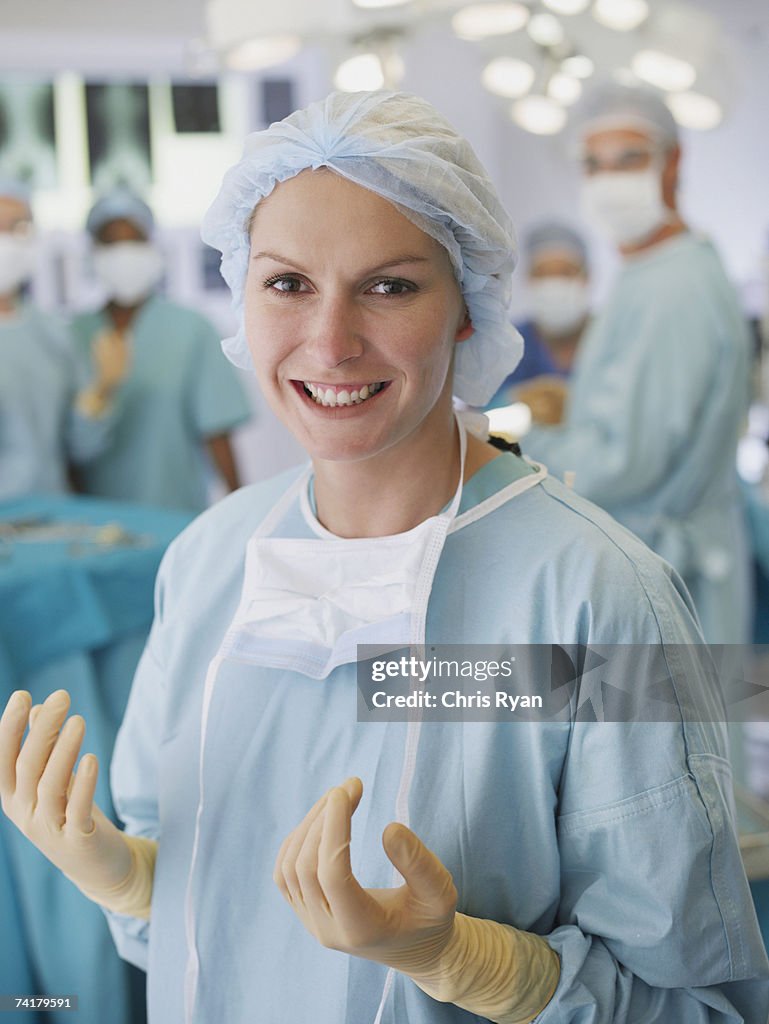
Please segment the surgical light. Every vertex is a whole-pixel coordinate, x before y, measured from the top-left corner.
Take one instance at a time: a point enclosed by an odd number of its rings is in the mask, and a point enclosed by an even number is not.
[[[482,73],[482,83],[490,92],[503,97],[513,99],[521,97],[529,91],[535,79],[535,71],[531,65],[521,60],[510,57],[500,57],[492,60],[485,67]]]
[[[564,40],[564,30],[557,18],[547,13],[541,13],[532,16],[528,23],[527,30],[530,37],[537,44],[544,47],[556,46]]]
[[[521,3],[513,2],[498,2],[496,3],[478,3],[460,9],[452,18],[452,28],[457,36],[468,41],[478,41],[489,37],[511,33],[520,30],[529,19],[529,9]]]
[[[226,57],[226,62],[229,68],[240,71],[251,71],[269,67],[283,62],[293,57],[301,48],[302,42],[299,36],[285,34],[273,36],[257,37],[242,42],[229,51]]]
[[[582,12],[589,4],[591,0],[543,0],[544,5],[557,14],[566,15],[573,15]]]
[[[348,92],[367,91],[373,91],[383,88],[385,80],[381,59],[374,53],[363,53],[349,58],[340,64],[334,76],[334,83],[337,89]]]
[[[713,129],[721,123],[723,116],[723,110],[720,104],[712,98],[695,92],[688,91],[672,94],[666,98],[666,102],[677,122],[683,127],[691,129],[705,131]]]
[[[631,31],[640,25],[649,15],[649,7],[646,0],[596,0],[592,9],[593,16],[600,24],[617,31]]]
[[[514,103],[511,110],[511,116],[518,126],[532,133],[540,135],[549,135],[556,134],[562,130],[565,124],[567,116],[565,110],[553,100],[545,96],[539,95],[531,95],[523,98]]]
[[[642,50],[633,58],[632,67],[635,74],[642,80],[667,92],[675,92],[687,90],[694,82],[696,78],[696,70],[692,64],[680,58],[655,50]]]
[[[554,74],[549,81],[547,89],[547,93],[550,98],[563,105],[568,106],[574,104],[580,98],[582,91],[582,86],[579,79],[561,72]]]
[[[592,76],[595,70],[594,62],[588,57],[584,55],[575,55],[564,59],[561,63],[561,69],[564,73],[579,79],[586,79]]]

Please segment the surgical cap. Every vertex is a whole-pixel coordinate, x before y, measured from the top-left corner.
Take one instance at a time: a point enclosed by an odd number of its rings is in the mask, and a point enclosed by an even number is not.
[[[95,238],[105,225],[115,220],[126,220],[134,224],[147,238],[151,235],[154,225],[154,218],[150,207],[134,192],[121,186],[100,197],[91,208],[86,221],[86,230]]]
[[[454,393],[469,405],[484,405],[518,363],[522,352],[522,340],[510,323],[508,313],[512,271],[515,265],[515,242],[509,218],[487,174],[468,144],[427,101],[403,93],[368,92],[364,93],[335,93],[247,138],[243,158],[226,173],[220,192],[203,220],[202,239],[222,252],[221,272],[231,290],[239,327],[237,335],[222,342],[225,353],[239,367],[252,369],[245,336],[243,306],[249,251],[248,225],[254,207],[280,183],[307,169],[325,167],[390,201],[403,215],[447,249],[475,331],[471,338],[456,347]]]
[[[9,198],[17,200],[23,203],[31,210],[31,190],[29,185],[17,178],[0,175],[0,198]]]
[[[585,242],[578,232],[563,222],[549,221],[538,224],[525,235],[524,248],[530,266],[539,258],[549,253],[568,252],[577,263],[587,270],[588,262],[588,255]]]
[[[627,85],[615,82],[606,82],[598,85],[587,94],[575,112],[582,140],[587,135],[598,131],[617,129],[639,130],[662,142],[666,148],[676,147],[679,137],[678,126],[671,112],[660,95],[651,89],[644,86]]]

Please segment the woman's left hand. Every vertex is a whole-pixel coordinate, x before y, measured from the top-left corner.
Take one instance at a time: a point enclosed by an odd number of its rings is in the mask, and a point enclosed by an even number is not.
[[[399,823],[388,824],[381,840],[387,857],[404,878],[406,884],[392,889],[363,889],[352,873],[350,857],[351,819],[364,791],[361,781],[353,777],[324,795],[283,843],[278,854],[273,877],[283,895],[306,928],[323,946],[382,963],[415,977],[433,972],[453,935],[457,893],[451,874],[413,832]]]

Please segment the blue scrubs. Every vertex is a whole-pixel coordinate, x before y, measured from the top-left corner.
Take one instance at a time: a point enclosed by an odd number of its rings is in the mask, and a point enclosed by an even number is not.
[[[39,492],[62,492],[67,489],[66,460],[70,411],[75,389],[75,368],[61,326],[30,304],[24,302],[15,314],[0,318],[0,501]]]
[[[228,432],[251,417],[249,403],[238,378],[221,351],[218,335],[212,325],[195,311],[180,307],[156,295],[146,301],[131,323],[132,350],[129,374],[117,394],[112,412],[104,421],[109,435],[101,449],[82,462],[80,472],[85,492],[99,496],[197,512],[206,506],[207,460],[204,448],[205,439]],[[104,311],[77,316],[71,325],[81,384],[87,383],[93,376],[91,349],[96,335],[112,326]]]
[[[394,818],[407,724],[356,721],[356,666],[343,664],[321,681],[294,672],[225,662],[211,697],[203,761],[198,750],[205,674],[239,602],[247,540],[295,476],[296,471],[234,493],[198,519],[169,550],[158,580],[155,623],[135,680],[111,767],[114,802],[129,831],[160,838],[150,923],[109,915],[119,951],[147,970],[151,1024],[183,1020],[188,920],[199,963],[194,1022],[308,1021],[324,1024],[370,1024],[375,1018],[387,972],[383,966],[326,949],[307,934],[270,879],[279,845],[322,793],[353,773],[362,777],[366,792],[353,820],[352,869],[366,886],[390,886],[392,870],[380,846],[383,827]],[[630,1020],[653,1024],[765,1024],[769,1008],[769,973],[736,843],[724,726],[712,715],[687,715],[675,722],[436,722],[422,724],[409,800],[410,825],[453,872],[462,912],[501,921],[543,935],[561,957],[561,983],[537,1024],[604,1024]],[[438,563],[428,608],[426,643],[635,643],[667,657],[701,643],[684,590],[672,570],[603,512],[550,479],[503,501],[502,488],[532,471],[522,460],[505,453],[479,471],[464,488],[461,510]],[[382,1017],[384,1024],[471,1024],[481,1018],[428,997],[398,973]],[[682,710],[693,703],[718,707],[718,695],[708,679],[697,678],[677,696]],[[316,537],[296,502],[280,527],[279,537]],[[195,871],[189,878],[201,781],[205,791]]]
[[[525,341],[522,359],[512,374],[508,376],[486,407],[490,409],[504,406],[510,403],[509,390],[526,381],[542,375],[552,375],[566,378],[570,373],[556,364],[546,344],[542,339],[533,321],[529,320],[515,326]]]
[[[556,477],[571,469],[576,474],[575,489],[610,512],[678,570],[691,592],[707,640],[712,643],[740,643],[747,640],[749,613],[748,553],[744,520],[736,477],[736,446],[747,410],[750,340],[737,298],[710,243],[687,232],[626,263],[603,311],[593,322],[577,356],[564,424],[557,427],[536,426],[523,441],[524,452],[545,463]]]

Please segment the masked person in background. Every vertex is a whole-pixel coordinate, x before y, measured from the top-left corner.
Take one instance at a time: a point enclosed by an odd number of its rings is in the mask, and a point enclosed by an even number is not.
[[[229,433],[251,416],[248,401],[234,372],[222,355],[214,327],[197,312],[174,304],[154,292],[163,275],[163,258],[152,240],[153,218],[149,207],[134,194],[122,188],[101,198],[90,211],[86,226],[94,242],[94,268],[109,298],[103,310],[75,316],[71,330],[84,389],[77,400],[79,413],[102,423],[107,441],[95,456],[81,461],[77,477],[87,494],[199,512],[207,504],[207,470],[212,463],[230,491],[239,485]]]
[[[521,400],[530,406],[534,419],[540,422],[560,422],[567,389],[564,381],[570,375],[580,342],[588,325],[590,310],[589,264],[586,246],[581,236],[567,224],[549,220],[538,225],[525,236],[523,248],[528,262],[527,295],[531,315],[517,327],[524,340],[524,354],[518,367],[506,380],[487,407],[494,408]]]
[[[606,509],[679,570],[689,588],[709,643],[741,643],[747,639],[749,598],[747,545],[736,474],[736,448],[748,402],[749,338],[738,300],[711,242],[689,231],[677,208],[680,153],[677,126],[662,98],[643,88],[613,84],[599,87],[583,104],[580,121],[585,211],[617,246],[625,263],[604,307],[586,334],[570,386],[564,421],[560,426],[536,425],[525,439],[525,450],[559,475],[573,470],[576,490]]]
[[[69,490],[67,458],[87,457],[100,442],[100,431],[85,417],[78,416],[72,409],[76,391],[76,372],[63,325],[54,318],[41,312],[24,294],[24,287],[34,273],[35,241],[29,190],[20,182],[3,178],[0,182],[0,501],[35,493],[54,493]]]
[[[204,221],[204,239],[219,248],[240,324],[225,350],[238,365],[252,364],[270,406],[306,448],[312,464],[233,494],[202,515],[169,549],[159,576],[155,624],[133,686],[112,766],[113,790],[127,832],[116,830],[93,805],[96,759],[84,756],[67,791],[85,729],[62,690],[31,710],[29,694],[15,693],[0,722],[0,794],[5,813],[89,896],[107,908],[121,955],[148,969],[149,1018],[154,1022],[366,1024],[582,1024],[765,1024],[769,1007],[769,967],[759,936],[728,806],[729,775],[717,682],[697,661],[704,647],[677,574],[606,514],[521,458],[468,434],[451,396],[481,407],[514,367],[521,345],[507,317],[515,245],[508,216],[470,145],[426,102],[403,93],[336,93],[251,136]],[[642,645],[650,683],[669,657],[682,668],[667,721],[577,721],[573,706],[559,720],[487,721],[356,720],[358,648],[435,650],[433,644],[519,644],[565,643],[586,650],[598,642]],[[632,669],[634,693],[645,681],[638,659]],[[538,681],[550,691],[549,659]]]

